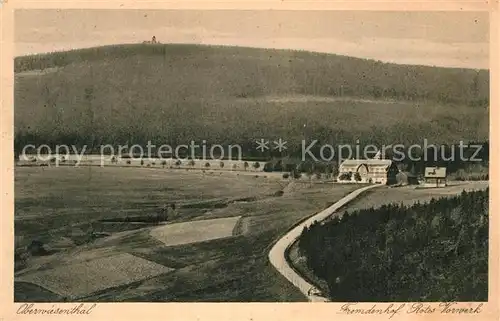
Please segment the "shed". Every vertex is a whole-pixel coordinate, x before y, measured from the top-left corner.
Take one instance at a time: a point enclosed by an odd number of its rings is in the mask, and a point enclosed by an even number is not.
[[[447,174],[446,167],[427,167],[425,168],[424,177],[424,182],[425,180],[424,186],[427,187],[443,187],[447,186]]]

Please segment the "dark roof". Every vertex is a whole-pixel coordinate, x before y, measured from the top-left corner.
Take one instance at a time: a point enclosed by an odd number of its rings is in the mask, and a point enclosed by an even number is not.
[[[426,167],[425,169],[424,176],[427,178],[445,178],[446,176],[446,167]]]
[[[341,165],[342,166],[347,166],[351,167],[363,165],[372,166],[389,166],[392,164],[392,160],[384,159],[349,159],[344,161]]]

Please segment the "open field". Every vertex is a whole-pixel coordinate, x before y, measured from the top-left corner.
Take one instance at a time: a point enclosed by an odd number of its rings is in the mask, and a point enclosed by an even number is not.
[[[210,176],[194,172],[138,168],[16,168],[16,238],[20,247],[34,238],[50,241],[65,237],[72,238],[75,230],[84,230],[89,226],[107,231],[108,235],[83,244],[69,244],[68,248],[50,255],[30,257],[23,268],[16,271],[16,277],[21,278],[39,273],[53,273],[57,267],[83,263],[88,260],[127,253],[174,270],[167,273],[121,286],[113,286],[84,299],[91,301],[301,301],[305,298],[268,263],[267,255],[272,243],[292,225],[326,207],[358,187],[353,185],[311,184],[306,181],[293,182],[281,196],[274,196],[275,192],[283,189],[287,183],[275,176],[232,175]],[[153,226],[145,224],[132,226],[133,222],[98,222],[101,218],[145,215],[162,205],[173,201],[177,202],[179,215],[172,223],[204,219],[226,218],[233,220],[240,216],[246,222],[235,237],[168,247],[150,235]],[[30,300],[57,296],[31,284],[19,282],[16,286],[16,300]],[[67,290],[83,294],[83,290],[71,290]]]
[[[151,232],[151,236],[165,244],[167,246],[171,246],[208,241],[216,239],[231,237],[236,224],[240,218],[238,215],[237,217],[223,218],[186,222],[167,225],[155,228]]]
[[[73,299],[86,296],[109,288],[116,287],[170,272],[172,269],[126,253],[118,253],[114,255],[57,267],[53,269],[46,270],[24,275],[17,280],[38,285],[66,298]]]
[[[44,167],[17,167],[15,171],[15,219],[16,237],[21,244],[25,245],[34,238],[54,238],[58,236],[71,236],[91,227],[95,230],[105,232],[115,232],[113,224],[100,222],[99,220],[147,216],[156,212],[165,204],[176,203],[179,213],[177,222],[202,216],[215,206],[222,207],[237,199],[253,197],[257,198],[271,195],[282,188],[279,180],[247,175],[204,175],[200,172],[140,168],[88,167]]]
[[[410,205],[416,202],[427,202],[434,198],[438,198],[446,196],[451,196],[459,194],[464,190],[468,191],[486,189],[489,185],[489,181],[473,181],[469,182],[450,182],[448,187],[442,188],[415,188],[415,186],[409,186],[394,188],[382,188],[371,190],[363,197],[355,200],[346,207],[346,210],[352,211],[374,207],[378,207],[383,204],[392,203],[402,203],[405,205]]]

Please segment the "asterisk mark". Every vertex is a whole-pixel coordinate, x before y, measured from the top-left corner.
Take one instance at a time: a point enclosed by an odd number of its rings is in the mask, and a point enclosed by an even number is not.
[[[287,141],[285,141],[280,138],[279,137],[278,141],[274,141],[275,147],[274,149],[278,149],[279,152],[283,152],[282,151],[287,149],[286,145],[287,143]]]
[[[269,148],[268,143],[269,145],[269,141],[268,141],[264,139],[259,139],[261,140],[256,140],[257,145],[256,149],[262,151],[260,152],[264,152],[264,150],[268,150]]]

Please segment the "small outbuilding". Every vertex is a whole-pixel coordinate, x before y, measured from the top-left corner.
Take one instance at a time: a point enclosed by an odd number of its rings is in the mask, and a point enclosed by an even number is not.
[[[424,177],[424,186],[427,187],[443,187],[447,186],[447,174],[446,167],[427,167],[425,168]]]

